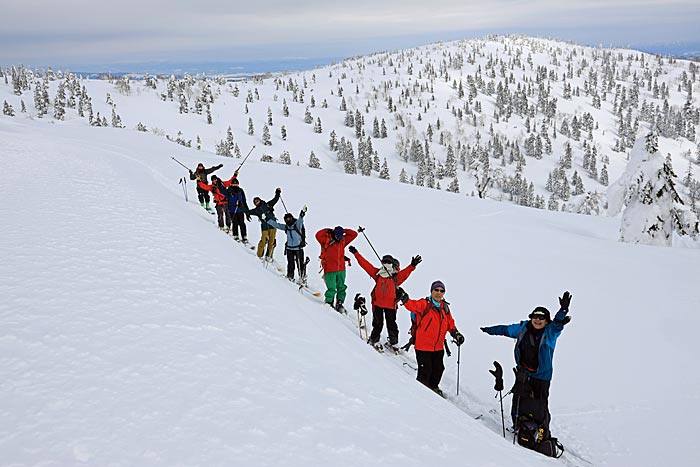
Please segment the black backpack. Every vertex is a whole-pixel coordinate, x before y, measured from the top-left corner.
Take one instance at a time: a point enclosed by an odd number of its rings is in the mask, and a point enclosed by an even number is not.
[[[563,455],[564,449],[563,445],[555,438],[548,435],[544,426],[536,422],[532,417],[521,415],[518,420],[517,433],[517,440],[520,445],[524,447],[538,452],[549,457],[559,458]]]
[[[301,239],[300,248],[302,248],[306,247],[307,243],[306,242],[306,234],[305,225],[302,225],[302,228],[300,232],[295,223],[292,227],[294,231],[295,231],[300,235]],[[285,232],[288,231],[289,227],[290,226],[287,226]],[[285,249],[287,244],[285,242]]]

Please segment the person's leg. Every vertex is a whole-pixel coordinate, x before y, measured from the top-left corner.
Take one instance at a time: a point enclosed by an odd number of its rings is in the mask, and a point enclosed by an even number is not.
[[[277,230],[275,229],[270,229],[268,231],[266,256],[270,258],[272,257],[274,250],[276,239],[276,234]]]
[[[247,242],[247,227],[244,213],[243,212],[239,212],[235,214],[240,217],[240,224],[242,240]]]
[[[324,276],[323,276],[327,289],[325,293],[325,302],[329,304],[333,305],[336,294],[336,286],[337,276],[338,272],[330,272],[328,273],[324,273]]]
[[[445,368],[443,360],[444,356],[444,350],[431,353],[432,361],[432,369],[430,377],[429,386],[432,389],[438,389]]]
[[[225,221],[226,225],[229,229],[230,230],[232,222],[230,211],[224,205],[224,209]]]
[[[345,283],[346,276],[346,272],[347,271],[343,270],[338,272],[338,277],[336,281],[337,291],[337,298],[338,302],[344,302],[346,297],[347,286]]]
[[[239,234],[239,230],[240,222],[237,213],[233,213],[232,215],[231,213],[232,223],[232,228],[233,236],[237,238]]]
[[[224,225],[224,212],[228,210],[226,205],[216,205],[217,219],[219,228],[223,229]]]
[[[418,363],[417,377],[417,381],[432,389],[430,385],[430,381],[432,372],[432,363],[431,352],[415,350],[417,365]]]
[[[396,321],[397,309],[384,309],[384,313],[386,317],[386,321],[388,336],[389,343],[394,346],[398,345],[398,341],[399,331]]]
[[[372,306],[372,331],[369,338],[370,343],[375,343],[379,341],[383,327],[384,319],[384,309],[376,306]]]
[[[257,256],[261,259],[264,253],[265,245],[265,244],[268,240],[269,230],[262,230],[260,240],[257,246]]]
[[[294,279],[294,273],[296,266],[296,251],[292,250],[287,250],[287,277],[290,279]]]

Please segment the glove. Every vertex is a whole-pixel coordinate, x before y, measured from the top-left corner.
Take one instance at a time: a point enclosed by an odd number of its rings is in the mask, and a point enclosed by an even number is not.
[[[488,370],[495,378],[495,384],[494,389],[497,391],[502,391],[504,388],[503,374],[503,370],[500,364],[496,361],[494,361],[495,370]]]
[[[422,262],[422,259],[420,255],[416,255],[411,259],[411,263],[409,264],[415,268],[418,264]]]
[[[463,335],[457,330],[454,330],[451,334],[457,346],[460,346],[464,343],[465,339]]]
[[[188,169],[190,175],[193,175],[193,171],[192,171]]]
[[[352,245],[348,247],[348,250],[353,254],[357,253],[357,249],[353,246]]]
[[[282,191],[280,187],[277,187],[275,191],[276,194],[281,194]]]
[[[234,172],[234,177],[238,177],[239,172],[240,171],[236,170]],[[223,167],[223,165],[220,165],[219,168]]]
[[[485,333],[488,334],[490,334],[490,332],[487,327],[480,327],[480,330]]]
[[[572,297],[570,293],[567,291],[565,292],[564,292],[563,296],[559,298],[560,309],[564,311],[568,311],[569,309],[570,302]]]
[[[304,217],[306,213],[308,208],[306,207],[308,206],[304,206],[301,210],[300,213],[300,217]]]
[[[246,214],[246,218],[248,222],[251,222],[251,218],[250,215]]]
[[[402,287],[398,287],[396,290],[396,298],[404,304],[409,300],[409,296],[408,295]]]

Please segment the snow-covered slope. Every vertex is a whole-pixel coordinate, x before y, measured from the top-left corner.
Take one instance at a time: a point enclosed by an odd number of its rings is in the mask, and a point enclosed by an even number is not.
[[[512,364],[511,341],[479,333],[478,326],[519,321],[537,304],[554,309],[563,290],[572,291],[572,321],[558,342],[550,405],[554,432],[569,450],[563,461],[568,465],[698,465],[700,458],[693,445],[700,381],[694,342],[700,302],[694,289],[699,262],[697,250],[659,249],[617,243],[618,220],[547,212],[384,181],[249,160],[239,176],[248,196],[271,197],[276,186],[282,186],[285,205],[294,213],[306,203],[308,236],[324,226],[362,226],[380,254],[394,254],[404,265],[417,252],[425,259],[404,287],[412,297],[426,296],[431,280],[443,279],[457,324],[467,339],[461,353],[460,396],[456,392],[456,357],[448,358],[442,386],[450,400],[442,400],[413,380],[414,376],[393,357],[378,355],[358,338],[353,323],[298,292],[212,225],[213,218],[192,201],[195,189],[190,183],[190,204],[184,203],[178,180],[186,173],[169,158],[173,155],[187,164],[224,162],[223,177],[233,172],[239,162],[182,148],[147,133],[15,119],[0,119],[0,161],[6,176],[1,188],[0,292],[0,464],[11,466],[56,465],[225,466],[236,465],[552,465],[556,463],[502,439],[489,369],[496,358],[507,368]],[[371,280],[354,264],[348,272],[349,295],[370,293]],[[311,286],[320,288],[317,244],[309,242]],[[408,328],[408,313],[401,311],[399,322],[403,342]],[[371,259],[370,246],[360,237],[354,244]],[[257,240],[260,228],[250,223],[250,240]]]

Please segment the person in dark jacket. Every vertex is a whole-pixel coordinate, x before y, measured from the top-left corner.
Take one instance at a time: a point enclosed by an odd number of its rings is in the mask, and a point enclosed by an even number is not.
[[[316,234],[316,238],[321,246],[321,264],[324,274],[323,276],[327,289],[325,293],[325,302],[336,309],[339,313],[346,313],[343,303],[346,297],[347,286],[345,283],[346,273],[345,264],[347,259],[344,253],[345,247],[357,237],[358,233],[351,229],[345,229],[341,226],[337,226],[333,229],[329,228],[319,230]]]
[[[418,368],[417,380],[441,396],[445,397],[439,386],[444,369],[444,345],[446,333],[450,333],[457,345],[461,346],[464,342],[464,337],[457,329],[449,307],[449,303],[444,300],[445,287],[442,281],[436,280],[431,285],[431,295],[425,298],[416,300],[410,300],[408,295],[400,286],[397,290],[397,296],[406,309],[415,314],[413,328],[414,326],[415,351]]]
[[[277,220],[274,214],[274,206],[279,201],[282,189],[278,187],[275,191],[275,196],[269,201],[264,201],[256,195],[253,199],[254,208],[249,210],[245,211],[245,215],[255,215],[260,219],[261,225],[261,238],[257,247],[257,256],[262,259],[264,254],[267,260],[272,260],[272,257],[276,242],[276,229],[265,219]],[[264,250],[267,244],[267,251]]]
[[[267,221],[272,227],[282,230],[286,232],[285,254],[287,257],[287,278],[293,282],[295,275],[295,269],[299,268],[300,281],[303,285],[306,277],[306,269],[304,251],[304,241],[302,233],[304,228],[304,217],[308,208],[305,205],[300,212],[296,220],[291,213],[284,214],[284,225],[275,220],[269,219]]]
[[[208,175],[223,167],[223,163],[206,169],[202,163],[199,163],[194,172],[190,170],[189,172],[190,180],[196,180],[205,184],[208,184]],[[197,186],[198,199],[201,206],[210,211],[209,203],[210,201],[209,192],[198,185]]]
[[[409,266],[404,269],[400,269],[399,261],[387,254],[381,258],[381,267],[377,268],[364,258],[352,244],[348,249],[354,256],[360,266],[375,281],[375,285],[371,292],[372,312],[372,330],[367,343],[376,347],[381,345],[379,342],[385,318],[387,327],[388,343],[394,350],[398,351],[398,341],[399,331],[396,321],[398,299],[396,295],[396,290],[410,275],[422,260],[419,255],[413,257]]]
[[[529,415],[537,422],[545,426],[545,440],[549,435],[549,426],[551,418],[548,407],[549,390],[553,372],[553,355],[557,340],[565,325],[571,319],[567,315],[572,296],[567,290],[559,300],[560,308],[552,322],[548,308],[537,306],[528,316],[529,320],[525,320],[509,325],[499,325],[479,328],[486,334],[506,336],[516,340],[514,351],[516,366],[516,384],[513,389],[514,396],[511,411],[513,425],[517,428],[518,417],[523,414]]]
[[[247,243],[247,230],[245,222],[246,218],[250,222],[250,216],[245,214],[249,209],[246,200],[245,193],[242,188],[240,188],[239,180],[234,176],[231,180],[230,186],[228,190],[228,207],[232,221],[232,232],[234,240],[239,240],[239,228],[241,236],[240,239],[243,243]]]

